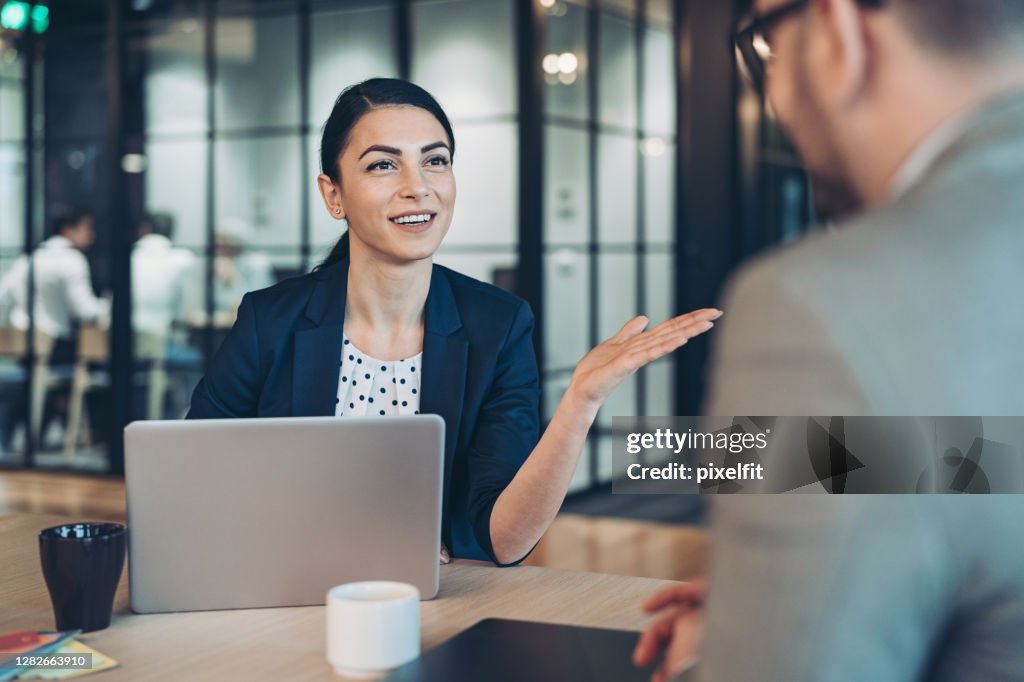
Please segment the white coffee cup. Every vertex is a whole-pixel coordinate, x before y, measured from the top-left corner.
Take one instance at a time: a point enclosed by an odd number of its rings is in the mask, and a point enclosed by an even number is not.
[[[365,678],[378,677],[416,658],[420,652],[420,593],[416,587],[406,583],[382,581],[369,581],[344,584],[332,588],[327,595],[327,624],[326,631],[327,659],[338,674],[348,677]]]

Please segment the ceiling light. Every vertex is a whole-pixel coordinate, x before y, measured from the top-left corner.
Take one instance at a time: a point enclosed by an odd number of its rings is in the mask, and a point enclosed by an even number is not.
[[[575,54],[568,52],[564,52],[557,57],[557,71],[566,74],[575,72],[578,67],[578,59]]]
[[[641,153],[646,156],[651,157],[656,157],[661,156],[665,153],[667,146],[664,140],[659,137],[648,137],[641,142]]]
[[[549,74],[554,75],[560,72],[560,59],[559,55],[553,54],[548,54],[543,58],[542,65],[544,71]]]

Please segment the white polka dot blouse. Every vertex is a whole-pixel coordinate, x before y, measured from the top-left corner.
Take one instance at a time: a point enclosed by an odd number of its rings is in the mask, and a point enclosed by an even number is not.
[[[381,416],[418,414],[420,402],[420,384],[422,353],[402,360],[384,361],[373,358],[358,350],[347,336],[343,335],[342,355],[339,362],[340,372],[336,402],[336,416]]]

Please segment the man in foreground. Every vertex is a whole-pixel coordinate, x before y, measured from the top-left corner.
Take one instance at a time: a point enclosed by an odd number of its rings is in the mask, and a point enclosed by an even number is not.
[[[756,17],[738,36],[749,70],[764,84],[776,114],[804,159],[826,211],[848,215],[834,232],[822,233],[746,267],[729,286],[713,361],[708,415],[1024,415],[1023,355],[1024,292],[1024,1],[990,0],[763,0],[755,3]],[[665,653],[656,681],[686,670],[688,680],[1009,680],[1024,677],[1024,535],[1019,532],[1024,496],[870,496],[841,498],[799,495],[717,497],[712,520],[712,562],[706,606],[700,585],[681,585],[653,596],[646,606],[665,615],[643,635],[633,658],[642,665]]]

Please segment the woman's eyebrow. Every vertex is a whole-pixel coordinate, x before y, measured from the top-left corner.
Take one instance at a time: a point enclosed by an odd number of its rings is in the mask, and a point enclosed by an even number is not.
[[[372,152],[381,152],[397,156],[402,156],[401,150],[397,148],[381,145],[372,145],[365,150],[358,159],[361,159],[368,154]],[[425,153],[438,148],[450,149],[448,144],[442,141],[437,141],[421,148],[421,153]]]
[[[450,150],[449,145],[442,141],[438,141],[427,145],[421,148],[421,153],[426,153],[435,149],[442,148]]]
[[[369,153],[377,151],[397,156],[401,156],[402,152],[397,148],[380,145],[372,145],[365,150],[360,156],[359,159],[361,159]]]

